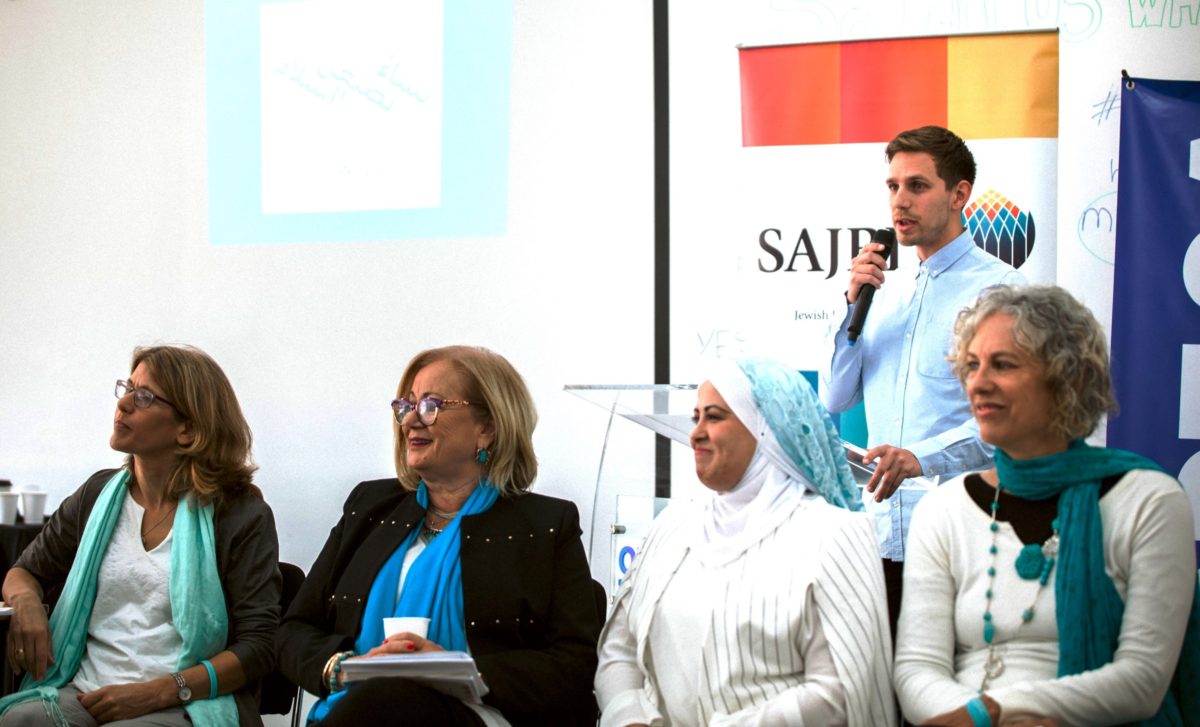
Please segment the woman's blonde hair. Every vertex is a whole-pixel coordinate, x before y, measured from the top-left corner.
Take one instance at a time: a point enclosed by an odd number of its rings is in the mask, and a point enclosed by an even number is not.
[[[188,422],[192,436],[191,442],[176,449],[179,460],[168,482],[168,492],[180,499],[190,491],[201,505],[212,503],[218,506],[246,491],[262,496],[251,480],[256,467],[251,462],[252,434],[230,383],[220,366],[206,353],[194,347],[159,345],[134,349],[131,372],[143,363],[167,399],[173,403],[177,419]],[[132,454],[126,462],[132,465]]]
[[[407,396],[418,373],[435,362],[446,361],[462,378],[465,388],[461,395],[476,406],[469,407],[478,421],[491,421],[496,431],[485,465],[480,465],[481,472],[507,497],[527,491],[537,474],[537,462],[532,443],[532,434],[537,422],[535,406],[523,378],[505,358],[485,348],[457,345],[422,351],[413,358],[404,371],[397,390],[397,397]],[[395,465],[399,480],[407,490],[416,490],[421,477],[407,465],[407,441],[393,416]]]
[[[954,328],[954,348],[949,360],[956,375],[965,386],[968,347],[983,322],[995,314],[1009,315],[1014,321],[1012,333],[1016,346],[1042,363],[1054,403],[1051,414],[1051,430],[1071,441],[1092,434],[1104,413],[1117,411],[1117,403],[1113,395],[1106,336],[1103,329],[1089,309],[1060,287],[1052,285],[1002,286],[985,289],[976,302],[959,313]]]

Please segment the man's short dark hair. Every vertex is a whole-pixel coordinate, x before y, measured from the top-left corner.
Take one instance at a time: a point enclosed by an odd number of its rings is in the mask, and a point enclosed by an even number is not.
[[[889,163],[897,153],[903,152],[916,153],[926,153],[932,156],[936,166],[937,173],[949,189],[955,186],[959,181],[966,180],[973,186],[976,174],[976,165],[973,155],[963,140],[951,131],[940,126],[926,126],[904,131],[891,140],[886,149],[886,157]]]

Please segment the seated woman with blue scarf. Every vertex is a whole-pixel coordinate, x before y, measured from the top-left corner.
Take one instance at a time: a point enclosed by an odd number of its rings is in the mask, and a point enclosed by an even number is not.
[[[525,382],[506,359],[483,348],[453,346],[420,352],[407,366],[392,404],[397,478],[362,482],[351,493],[336,524],[284,620],[276,640],[280,669],[319,699],[308,718],[323,725],[446,724],[466,725],[595,724],[595,702],[590,688],[596,662],[595,646],[602,619],[582,544],[578,512],[573,503],[527,492],[538,470],[531,439],[537,416]],[[464,702],[415,681],[396,677],[377,677],[343,687],[341,663],[352,655],[417,654],[443,650],[470,652],[488,691],[480,704]],[[427,634],[403,633],[384,639],[384,617],[430,618]]]
[[[994,469],[951,480],[926,496],[913,514],[896,651],[895,686],[905,717],[914,723],[973,726],[1009,724],[1110,725],[1118,724],[1191,725],[1200,723],[1200,619],[1192,511],[1181,484],[1146,457],[1123,450],[1088,446],[1083,440],[1114,405],[1105,331],[1087,308],[1057,286],[999,287],[986,290],[956,321],[952,363],[966,390],[983,439],[996,447]]]
[[[116,382],[117,403],[110,446],[128,455],[124,468],[100,470],[64,501],[4,578],[3,597],[13,610],[6,652],[14,669],[27,672],[19,692],[0,700],[0,723],[6,727],[37,725],[90,727],[96,724],[218,727],[259,725],[257,681],[273,667],[273,638],[279,619],[278,545],[272,511],[252,482],[251,433],[226,374],[207,354],[190,347],[158,346],[135,349],[130,377]],[[43,603],[44,592],[63,588],[48,621]]]
[[[655,521],[618,596],[602,637],[596,685],[604,725],[669,725],[679,727],[734,725],[809,725],[877,727],[896,724],[890,680],[890,641],[883,576],[872,524],[865,513],[836,430],[812,388],[798,372],[772,360],[748,359],[735,363],[721,360],[699,390],[691,436],[697,477],[711,492],[697,502],[674,501]]]

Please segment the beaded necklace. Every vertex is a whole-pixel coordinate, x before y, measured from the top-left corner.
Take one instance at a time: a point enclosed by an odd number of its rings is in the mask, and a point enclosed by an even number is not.
[[[1022,548],[1014,564],[1019,576],[1026,580],[1038,579],[1038,587],[1029,606],[1022,613],[1022,621],[1018,628],[1034,619],[1034,606],[1042,590],[1046,586],[1056,561],[1059,539],[1059,522],[1056,517],[1051,524],[1052,534],[1042,545],[1028,544]],[[998,551],[997,536],[999,525],[996,520],[1002,488],[998,483],[995,488],[995,496],[990,508],[992,541],[989,550],[991,562],[987,571],[989,578],[983,621],[983,637],[988,646],[988,654],[984,666],[984,674],[979,690],[980,695],[984,693],[989,682],[1002,674],[1005,667],[1003,660],[996,652],[994,642],[995,630],[991,610],[993,599]]]

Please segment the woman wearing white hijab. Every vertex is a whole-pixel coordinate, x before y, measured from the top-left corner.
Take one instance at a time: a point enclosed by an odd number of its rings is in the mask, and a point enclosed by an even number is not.
[[[596,685],[604,725],[660,725],[799,724],[869,726],[896,724],[890,680],[890,646],[883,581],[872,526],[860,509],[859,497],[832,422],[803,376],[776,362],[752,358],[738,363],[718,362],[717,371],[699,388],[692,438],[698,479],[715,494],[701,503],[674,503],[658,517],[619,595],[601,637]]]

